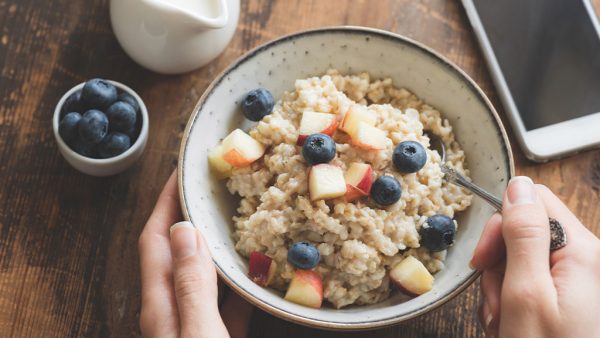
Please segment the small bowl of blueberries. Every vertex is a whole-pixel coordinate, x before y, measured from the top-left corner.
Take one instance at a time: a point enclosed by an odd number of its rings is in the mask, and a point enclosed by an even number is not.
[[[64,94],[55,108],[53,119],[53,131],[60,151],[64,158],[76,169],[86,174],[94,176],[109,176],[122,172],[132,165],[142,154],[147,142],[149,125],[147,109],[139,96],[129,87],[119,82],[101,79],[91,79],[74,87]]]

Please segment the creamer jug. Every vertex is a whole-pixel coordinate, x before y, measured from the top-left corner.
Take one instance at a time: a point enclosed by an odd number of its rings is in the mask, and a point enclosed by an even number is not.
[[[121,46],[131,58],[144,67],[159,73],[171,74],[188,72],[209,63],[223,51],[233,36],[237,25],[240,7],[239,0],[110,0],[110,14],[113,30]]]

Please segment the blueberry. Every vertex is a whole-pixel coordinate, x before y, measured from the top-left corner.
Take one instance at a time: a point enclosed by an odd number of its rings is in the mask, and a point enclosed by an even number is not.
[[[94,145],[86,143],[78,139],[75,139],[68,143],[69,147],[74,151],[79,154],[83,156],[93,158],[97,157],[96,154],[96,150]]]
[[[454,238],[456,231],[455,225],[452,219],[447,216],[438,214],[428,218],[419,231],[421,238],[420,244],[426,248],[433,252],[442,251],[448,248],[454,242]]]
[[[81,96],[81,100],[84,109],[88,110],[91,109],[95,109],[104,110],[117,100],[117,88],[106,80],[98,79],[91,79],[86,82],[82,90]]]
[[[370,193],[372,199],[378,204],[382,206],[387,206],[391,205],[395,203],[400,199],[402,191],[401,186],[398,180],[394,177],[385,175],[386,176],[380,176],[372,185]]]
[[[289,250],[287,258],[289,263],[290,263],[297,268],[302,269],[311,269],[317,266],[320,259],[320,255],[319,251],[315,246],[310,243],[306,242],[295,242]]]
[[[76,112],[80,113],[84,110],[83,109],[81,102],[81,90],[77,90],[66,98],[61,109],[61,119],[66,114],[72,112]]]
[[[135,126],[131,127],[133,128],[128,129],[125,133],[127,135],[128,135],[131,141],[131,143],[135,143],[135,140],[137,140],[137,137],[139,133],[138,128]]]
[[[427,160],[427,154],[425,148],[420,143],[413,141],[404,141],[397,145],[393,153],[393,162],[396,169],[401,172],[406,173],[414,173],[420,170],[425,164]]]
[[[108,131],[109,120],[106,115],[102,112],[98,110],[89,110],[85,112],[79,124],[78,128],[80,137],[83,142],[90,144],[96,144],[102,141],[102,140],[106,135]]]
[[[126,102],[127,103],[133,107],[136,113],[139,112],[140,108],[139,104],[136,98],[130,94],[126,92],[122,92],[124,93],[119,94],[117,100],[118,101]]]
[[[70,112],[63,117],[59,125],[59,134],[65,142],[70,142],[78,137],[78,125],[82,117],[78,112]]]
[[[116,156],[124,152],[129,149],[131,145],[129,136],[125,134],[117,132],[110,133],[106,136],[98,146],[98,153],[101,158],[108,158]]]
[[[244,97],[241,104],[242,112],[246,118],[252,121],[259,121],[265,116],[271,113],[274,106],[274,100],[272,94],[267,90],[263,88],[259,88],[251,91]]]
[[[313,165],[321,163],[326,163],[330,161],[335,157],[336,153],[336,144],[334,140],[329,136],[321,133],[316,133],[318,134],[313,134],[307,137],[304,144],[302,148],[302,153],[305,159],[309,164]]]
[[[110,106],[106,111],[106,114],[110,122],[111,131],[115,131],[119,132],[126,133],[130,131],[135,127],[136,119],[137,114],[134,107],[127,103],[121,101],[117,101]]]

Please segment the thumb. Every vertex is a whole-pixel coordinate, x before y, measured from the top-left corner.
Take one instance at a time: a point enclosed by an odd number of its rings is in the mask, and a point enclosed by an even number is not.
[[[218,293],[216,272],[205,242],[200,232],[189,222],[178,222],[170,228],[171,244],[171,249],[173,260],[173,281],[180,322],[180,337],[229,337],[219,314],[217,297]]]
[[[548,217],[543,203],[537,194],[534,184],[530,178],[522,176],[512,178],[507,188],[503,204],[502,221],[502,231],[507,250],[506,281],[526,281],[533,276],[539,277],[551,283],[549,260],[550,233]]]

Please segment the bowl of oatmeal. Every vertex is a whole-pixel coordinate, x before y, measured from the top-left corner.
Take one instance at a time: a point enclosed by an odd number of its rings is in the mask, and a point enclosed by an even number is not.
[[[351,330],[381,327],[404,321],[434,309],[463,291],[479,275],[467,265],[485,223],[494,210],[462,189],[445,182],[440,167],[441,155],[431,147],[429,135],[435,135],[446,145],[446,164],[499,196],[514,170],[510,147],[498,115],[484,94],[466,74],[430,48],[392,33],[359,27],[340,27],[307,31],[287,36],[254,49],[230,66],[210,85],[194,109],[183,138],[179,161],[179,186],[184,216],[198,227],[206,238],[219,274],[230,287],[254,305],[274,315],[300,324],[329,329]]]

